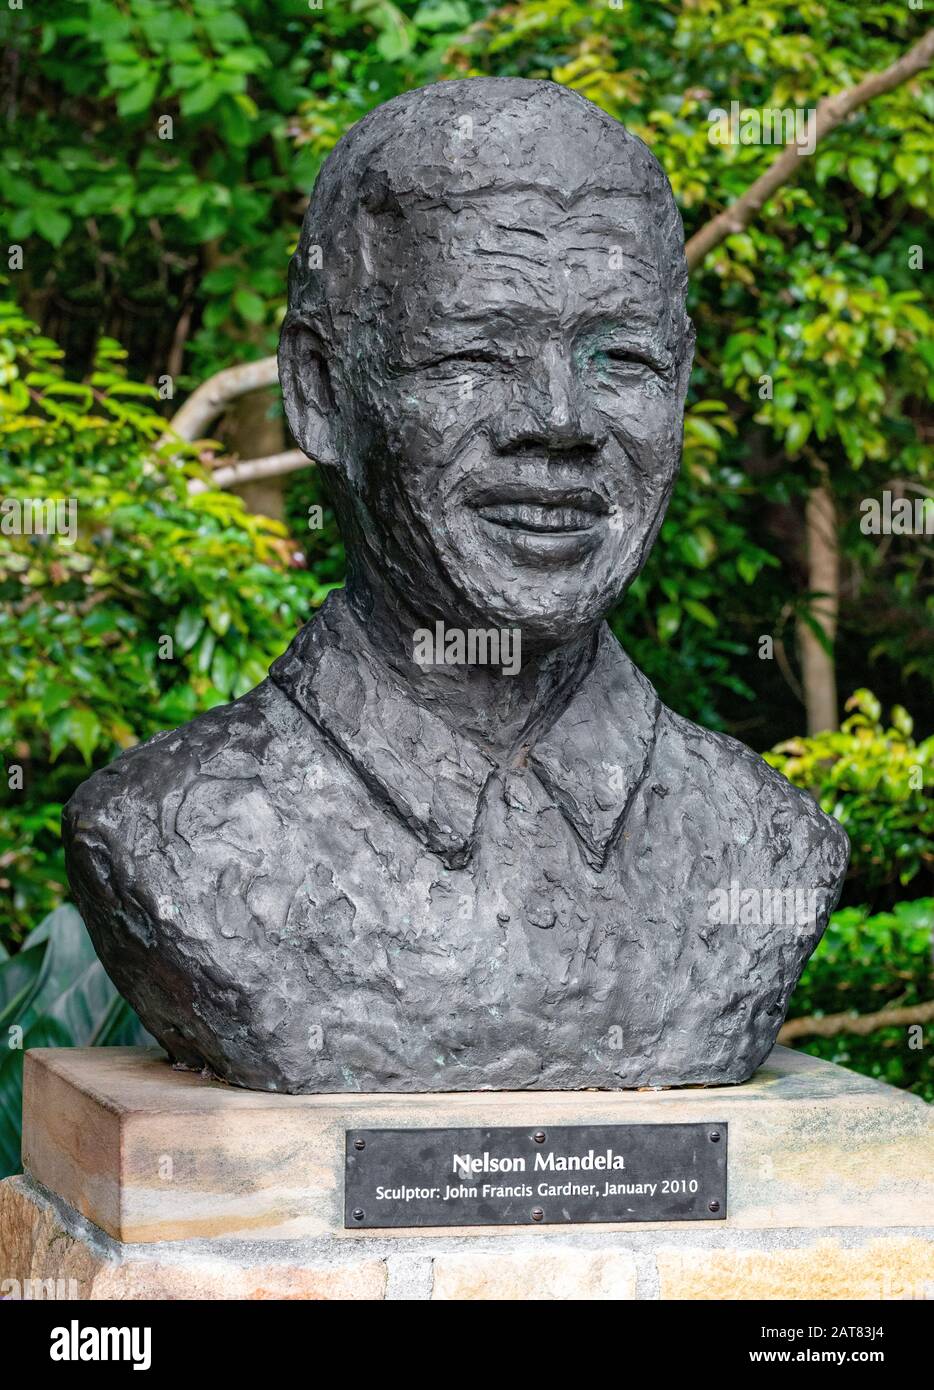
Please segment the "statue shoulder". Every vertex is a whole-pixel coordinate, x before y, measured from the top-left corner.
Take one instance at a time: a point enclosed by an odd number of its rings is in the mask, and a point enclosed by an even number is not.
[[[277,686],[268,680],[231,705],[217,707],[178,729],[163,733],[122,755],[79,787],[63,812],[63,838],[71,892],[106,971],[152,1033],[173,1056],[196,1066],[218,1054],[212,1040],[229,1026],[229,1011],[244,1007],[242,981],[254,978],[272,957],[262,923],[285,916],[298,853],[289,809],[314,838],[328,813],[319,803],[315,775],[323,760],[323,735]],[[185,1016],[189,1024],[179,1031],[178,1018]]]
[[[194,778],[228,746],[249,758],[251,735],[261,735],[264,722],[264,695],[268,680],[231,704],[215,707],[176,729],[164,731],[120,754],[114,761],[94,773],[80,785],[66,805],[63,820],[70,829],[89,816],[104,828],[119,829],[120,820],[132,809],[155,811],[174,795],[182,794]]]
[[[823,811],[809,792],[793,785],[758,754],[728,734],[711,731],[663,708],[656,750],[656,770],[707,809],[713,823],[729,823],[732,833],[748,835],[750,846],[757,844],[778,866],[785,859],[829,885],[841,885],[849,860],[849,839],[841,823]]]
[[[301,740],[311,744],[307,765],[314,765],[314,744],[322,737],[311,723],[269,679],[233,703],[213,708],[179,729],[163,732],[127,751],[80,785],[63,810],[62,827],[69,879],[77,898],[115,891],[120,875],[138,884],[158,875],[168,859],[181,868],[203,833],[216,832],[227,822],[252,820],[255,837],[261,838],[264,822],[275,835],[273,801],[277,790],[288,796],[302,775],[295,756]]]

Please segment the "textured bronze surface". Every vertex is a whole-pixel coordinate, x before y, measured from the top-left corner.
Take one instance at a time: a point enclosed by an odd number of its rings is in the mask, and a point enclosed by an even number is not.
[[[125,754],[82,786],[65,809],[64,833],[71,884],[106,969],[171,1057],[245,1087],[293,1092],[607,1088],[743,1082],[771,1050],[793,987],[838,897],[849,853],[844,831],[749,749],[669,712],[602,622],[644,564],[676,480],[692,347],[681,222],[664,172],[643,144],[583,97],[547,82],[475,78],[410,92],[373,111],[338,144],[318,177],[293,265],[279,359],[288,421],[298,442],[320,465],[348,546],[348,577],[253,692]],[[522,662],[419,662],[415,642],[440,630],[519,636]]]

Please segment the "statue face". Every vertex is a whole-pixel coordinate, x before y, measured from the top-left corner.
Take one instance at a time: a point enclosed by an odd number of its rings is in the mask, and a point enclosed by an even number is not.
[[[335,365],[342,456],[354,458],[362,534],[379,565],[419,614],[433,609],[451,623],[522,627],[524,642],[545,647],[577,635],[595,624],[637,574],[663,517],[680,459],[683,402],[689,362],[671,352],[671,306],[653,223],[642,200],[588,195],[564,210],[548,195],[493,191],[473,198],[455,215],[444,207],[414,209],[374,243],[375,305],[369,323],[356,320]]]

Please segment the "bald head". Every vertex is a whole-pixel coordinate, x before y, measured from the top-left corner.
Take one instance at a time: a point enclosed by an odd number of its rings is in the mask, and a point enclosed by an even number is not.
[[[413,258],[446,236],[464,252],[456,232],[481,217],[492,193],[506,195],[518,221],[542,198],[569,214],[586,202],[591,231],[604,242],[608,259],[635,249],[636,257],[653,262],[650,270],[672,303],[671,332],[677,338],[689,328],[683,311],[687,280],[681,219],[665,174],[647,147],[607,113],[572,90],[548,82],[509,78],[478,78],[441,83],[406,93],[373,110],[344,136],[321,167],[289,275],[289,317],[309,324],[335,347],[347,316],[378,321],[399,274],[406,249]]]

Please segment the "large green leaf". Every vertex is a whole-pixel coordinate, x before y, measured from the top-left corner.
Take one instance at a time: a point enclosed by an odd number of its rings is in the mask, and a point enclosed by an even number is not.
[[[104,1014],[98,1019],[94,1033],[89,1042],[97,1046],[133,1046],[152,1045],[156,1042],[143,1027],[135,1013],[124,999],[115,992]]]
[[[17,1011],[21,1012],[35,991],[46,950],[45,943],[37,943],[28,948],[24,947],[18,954],[0,963],[0,1031],[14,1023]]]
[[[117,992],[100,964],[79,912],[68,904],[51,913],[27,938],[19,954],[0,962],[0,1129],[0,1176],[19,1171],[23,1056],[30,1047],[151,1044],[154,1040],[146,1033],[135,1014]]]
[[[47,941],[48,945],[31,1005],[39,1012],[50,1008],[92,964],[98,963],[96,954],[81,917],[74,907],[66,904],[54,911],[27,937],[24,947],[32,946],[38,941]]]
[[[21,1171],[21,1130],[23,1062],[25,1051],[32,1047],[69,1046],[69,1040],[62,1026],[50,1018],[37,1021],[24,1035],[22,1048],[0,1050],[0,1176],[7,1176]]]

